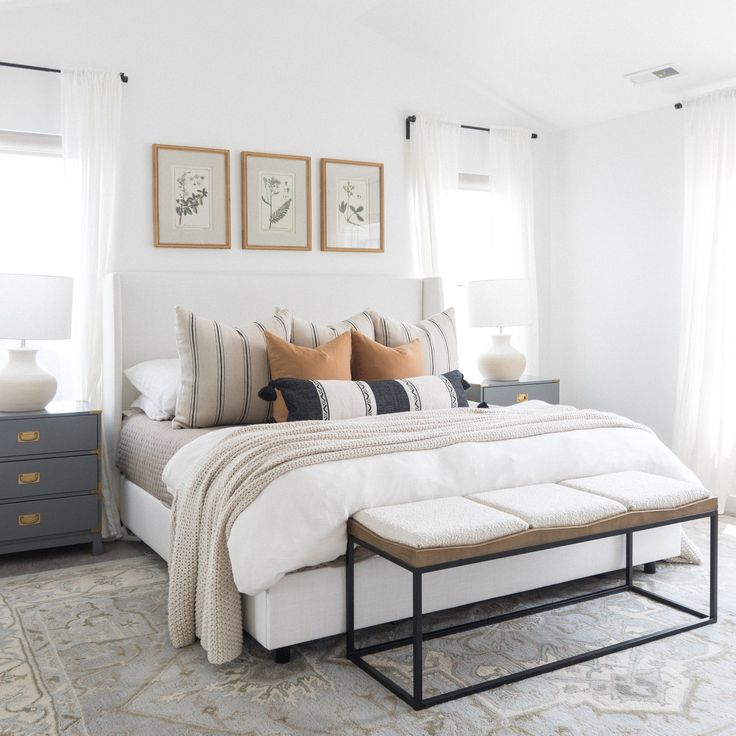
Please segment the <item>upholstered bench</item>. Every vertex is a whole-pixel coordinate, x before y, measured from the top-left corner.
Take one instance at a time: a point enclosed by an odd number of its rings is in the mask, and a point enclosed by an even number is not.
[[[362,510],[348,521],[346,592],[347,626],[346,631],[347,657],[416,710],[575,664],[715,622],[717,618],[717,500],[698,485],[646,473],[630,471],[485,492],[465,497],[451,497]],[[696,620],[531,668],[426,698],[423,691],[423,642],[432,639],[589,600],[630,591],[693,616]],[[422,626],[422,576],[434,571],[617,535],[625,536],[625,582],[603,590],[425,633]],[[639,587],[633,584],[633,534],[638,531],[701,518],[710,518],[710,596],[708,613],[703,613]],[[413,636],[359,648],[355,647],[355,546],[362,546],[413,573]],[[413,687],[410,693],[365,660],[366,656],[408,645],[413,647]]]

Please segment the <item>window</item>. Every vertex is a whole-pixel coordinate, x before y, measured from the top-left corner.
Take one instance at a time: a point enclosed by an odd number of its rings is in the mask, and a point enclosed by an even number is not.
[[[494,239],[503,240],[497,229],[492,228],[489,183],[489,175],[460,173],[458,177],[458,188],[448,192],[444,202],[447,211],[443,213],[443,234],[441,240],[440,267],[443,279],[446,284],[448,303],[455,305],[457,321],[460,366],[470,380],[476,380],[480,378],[476,366],[478,356],[488,350],[490,342],[488,329],[467,328],[467,315],[465,285],[468,281],[517,276],[519,255],[504,246],[503,242],[494,243]],[[514,346],[524,353],[526,348],[525,329],[512,329]]]
[[[0,224],[0,271],[7,273],[21,273],[77,276],[78,252],[73,245],[65,242],[65,214],[63,164],[60,136],[14,133],[0,131],[0,201],[3,215]],[[72,341],[35,342],[39,350],[38,362],[59,380],[58,400],[74,399],[73,360]],[[13,341],[0,340],[0,349],[18,344]],[[32,294],[28,306],[32,308]]]

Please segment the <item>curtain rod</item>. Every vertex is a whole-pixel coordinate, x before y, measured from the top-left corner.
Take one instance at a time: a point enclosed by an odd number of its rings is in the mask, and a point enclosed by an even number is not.
[[[57,73],[61,73],[61,69],[38,66],[0,61],[0,66],[30,70]],[[123,83],[128,83],[128,76],[124,73],[120,73],[120,78]]]
[[[416,122],[416,115],[411,115],[406,117],[405,124],[405,134],[406,140],[410,140],[411,136],[411,123]],[[490,128],[464,124],[459,125],[464,129],[477,130],[479,131],[490,132]],[[531,139],[538,139],[538,133],[531,133]]]

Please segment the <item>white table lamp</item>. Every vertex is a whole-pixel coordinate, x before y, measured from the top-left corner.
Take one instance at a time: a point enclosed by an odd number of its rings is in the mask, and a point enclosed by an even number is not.
[[[20,347],[8,349],[9,359],[0,372],[0,411],[30,411],[43,409],[55,396],[57,388],[56,378],[39,367],[36,362],[37,349],[26,347],[26,340],[55,340],[70,339],[71,333],[72,290],[73,279],[68,277],[19,274],[0,274],[0,338],[21,340]]]
[[[478,358],[478,367],[484,379],[503,381],[517,380],[524,372],[527,358],[510,344],[511,335],[504,332],[504,327],[526,325],[531,324],[533,316],[530,280],[524,279],[496,279],[492,280],[473,281],[468,283],[468,321],[470,327],[499,327],[499,332],[491,336],[491,350]]]

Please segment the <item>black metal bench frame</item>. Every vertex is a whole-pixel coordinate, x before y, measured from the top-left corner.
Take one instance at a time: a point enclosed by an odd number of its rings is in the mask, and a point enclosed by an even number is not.
[[[422,709],[566,667],[717,622],[717,557],[718,519],[717,510],[670,520],[518,549],[421,567],[415,567],[367,542],[348,534],[346,569],[347,658],[416,710]],[[695,617],[696,621],[679,625],[578,654],[426,698],[423,693],[423,642],[429,640],[623,592],[632,592]],[[425,573],[451,568],[619,535],[626,536],[626,550],[625,583],[613,587],[466,623],[424,632],[422,606],[422,580]],[[639,531],[705,518],[710,519],[709,613],[704,613],[639,587],[633,584],[633,534]],[[413,573],[413,595],[412,636],[359,648],[355,648],[355,546],[361,546]],[[413,646],[413,692],[410,693],[366,661],[363,657],[408,645]]]

